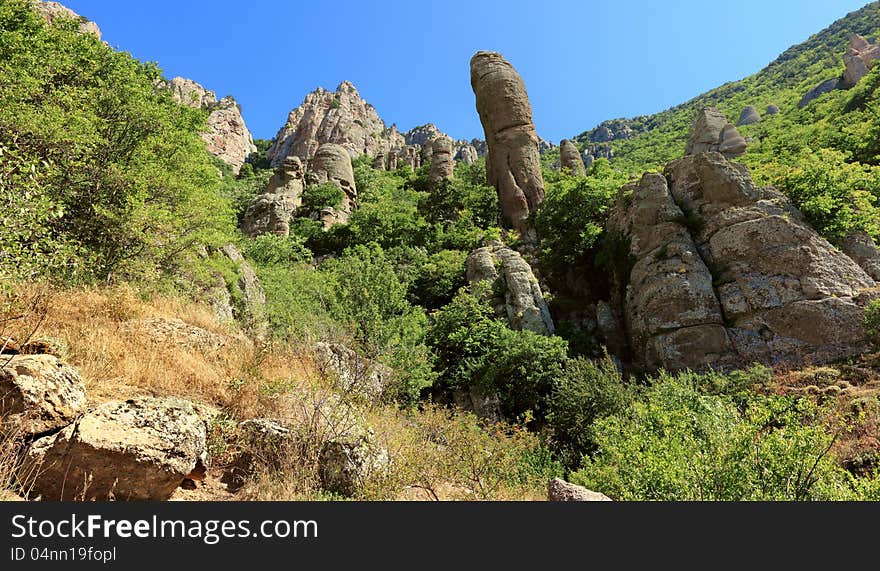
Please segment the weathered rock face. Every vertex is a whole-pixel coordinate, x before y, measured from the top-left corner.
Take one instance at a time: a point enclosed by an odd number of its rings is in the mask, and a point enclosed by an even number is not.
[[[778,106],[774,104],[771,104],[767,106],[765,113],[767,115],[774,115],[779,114],[780,110]]]
[[[557,148],[555,144],[541,137],[538,137],[538,146],[539,154],[543,155]]]
[[[264,234],[274,234],[282,236],[288,236],[290,231],[290,222],[296,211],[302,205],[302,197],[305,187],[305,173],[302,163],[298,157],[292,156],[284,160],[283,165],[276,169],[265,193],[260,195],[253,200],[242,218],[241,227],[243,233],[248,236],[255,237]]]
[[[472,144],[461,141],[455,142],[454,155],[454,160],[467,164],[471,164],[477,161],[479,157],[478,151]]]
[[[586,168],[590,168],[597,159],[602,158],[609,160],[613,160],[614,156],[614,152],[611,143],[599,143],[586,146],[583,152],[583,160]]]
[[[614,119],[605,121],[587,134],[588,140],[593,143],[606,143],[618,140],[625,140],[632,139],[644,130],[637,122],[631,119]]]
[[[559,478],[555,478],[548,484],[548,501],[555,502],[583,502],[606,501],[613,501],[603,494],[589,490],[586,488],[569,483]]]
[[[434,140],[431,145],[432,149],[431,158],[430,180],[435,183],[445,180],[451,180],[454,176],[455,161],[453,157],[454,151],[452,141],[445,137],[441,137]]]
[[[493,291],[504,291],[503,296],[492,300],[498,315],[506,317],[511,328],[518,330],[529,330],[542,335],[552,334],[555,329],[553,321],[539,283],[530,266],[518,252],[504,246],[499,242],[494,242],[488,246],[477,249],[469,255],[466,264],[468,281],[472,284],[488,280],[495,286]]]
[[[742,126],[754,124],[761,121],[761,116],[756,107],[752,106],[748,106],[741,112],[740,118],[738,122],[738,126]]]
[[[38,1],[34,2],[35,8],[48,24],[51,25],[59,19],[71,19],[79,22],[80,28],[80,32],[86,34],[91,34],[101,39],[102,35],[100,29],[96,24],[81,16],[65,6],[57,2]]]
[[[685,152],[686,155],[707,152],[719,152],[728,158],[734,158],[742,155],[746,152],[747,143],[734,126],[730,124],[722,112],[712,107],[706,107],[699,112],[691,129]]]
[[[345,394],[351,394],[370,402],[376,402],[381,399],[383,393],[392,380],[393,376],[393,370],[381,364],[361,356],[343,344],[322,342],[315,345],[313,353],[316,365],[320,371],[333,378],[339,391]]]
[[[570,172],[577,176],[586,176],[586,169],[582,158],[580,152],[577,148],[571,141],[566,139],[561,142],[560,147],[560,161],[562,169]]]
[[[365,154],[375,156],[381,152],[387,154],[398,151],[406,146],[406,142],[395,126],[387,127],[373,106],[366,102],[352,83],[344,81],[337,88],[336,93],[320,88],[308,95],[300,106],[291,112],[285,125],[279,132],[272,147],[266,153],[273,166],[279,166],[287,156],[296,155],[304,161],[312,159],[322,145],[329,143],[341,145],[352,158]]]
[[[182,399],[147,399],[108,402],[96,408],[56,434],[35,441],[28,450],[22,469],[23,481],[33,481],[31,496],[51,501],[80,499],[87,500],[166,500],[197,467],[206,461],[206,423],[196,406]]]
[[[853,35],[850,40],[850,45],[848,50],[844,57],[844,62],[846,67],[843,78],[843,88],[852,88],[862,80],[868,73],[875,60],[880,59],[880,45],[876,44],[872,44],[863,37],[859,35]]]
[[[860,266],[870,277],[880,284],[880,250],[870,235],[863,231],[855,231],[845,237],[841,245],[842,251]]]
[[[357,192],[351,158],[344,146],[329,143],[320,146],[310,164],[307,182],[314,184],[333,183],[343,191],[343,199],[339,207],[335,209],[327,209],[323,212],[321,217],[327,227],[341,223],[346,223],[357,203]]]
[[[798,108],[803,108],[816,99],[825,94],[838,89],[842,87],[842,81],[838,78],[835,78],[824,81],[806,93],[798,104]]]
[[[202,136],[206,143],[207,150],[212,154],[231,166],[233,171],[237,175],[249,156],[257,150],[252,136],[245,123],[239,106],[233,98],[228,96],[218,101],[214,92],[209,90],[192,80],[177,77],[169,81],[159,82],[158,85],[170,91],[174,99],[182,105],[208,111],[207,130]]]
[[[415,146],[424,147],[428,145],[438,138],[446,136],[436,125],[429,123],[428,124],[417,126],[404,134],[405,142],[407,146]]]
[[[226,257],[237,265],[239,277],[237,285],[241,294],[241,306],[234,308],[234,316],[243,323],[250,325],[258,325],[264,318],[266,299],[266,295],[261,283],[254,270],[246,260],[238,248],[232,244],[228,244],[220,249]]]
[[[621,198],[611,217],[610,227],[628,238],[634,265],[628,277],[624,307],[630,344],[637,363],[648,369],[665,368],[669,370],[737,367],[760,361],[767,364],[819,362],[855,355],[867,347],[867,336],[861,324],[865,289],[874,286],[873,280],[851,260],[812,230],[783,194],[769,188],[755,188],[746,167],[730,162],[718,153],[701,153],[668,164],[665,175],[647,174],[632,189],[632,200]]]
[[[51,355],[1,357],[0,363],[6,363],[0,371],[0,419],[4,425],[27,436],[39,435],[59,429],[69,424],[84,411],[87,403],[84,383],[78,371]]]
[[[544,201],[544,188],[537,135],[532,118],[532,111],[523,80],[511,65],[500,54],[492,52],[479,52],[471,59],[471,84],[476,97],[476,104],[488,143],[487,170],[488,183],[497,189],[503,217],[510,224],[527,240],[534,238],[534,232],[527,218]]]

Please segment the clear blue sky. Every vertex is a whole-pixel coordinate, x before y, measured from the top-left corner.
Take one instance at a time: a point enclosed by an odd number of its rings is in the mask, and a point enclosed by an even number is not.
[[[256,138],[272,138],[293,108],[318,85],[333,90],[344,78],[352,81],[388,124],[395,123],[404,131],[430,121],[456,138],[483,137],[469,82],[469,59],[476,50],[500,50],[525,78],[540,135],[555,142],[591,128],[604,119],[653,113],[683,102],[724,82],[739,79],[758,71],[788,47],[802,41],[844,15],[866,4],[868,0],[554,0],[532,1],[510,0],[360,0],[261,0],[235,1],[151,0],[147,2],[112,0],[61,0],[69,7],[100,24],[106,42],[141,59],[159,62],[167,77],[187,76],[222,95],[232,94],[243,107],[245,118]]]

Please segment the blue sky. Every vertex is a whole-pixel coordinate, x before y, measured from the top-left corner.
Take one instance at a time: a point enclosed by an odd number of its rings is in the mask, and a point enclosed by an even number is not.
[[[318,85],[332,90],[344,79],[351,80],[387,123],[396,123],[403,131],[430,121],[456,138],[483,137],[469,82],[469,58],[480,49],[501,51],[525,78],[540,135],[555,142],[591,128],[604,119],[653,113],[683,102],[718,85],[750,75],[764,67],[781,52],[865,4],[868,0],[579,0],[469,0],[295,1],[283,0],[216,1],[166,0],[135,2],[116,0],[61,0],[69,7],[100,24],[106,41],[140,59],[158,62],[168,78],[179,75],[191,78],[222,95],[232,94],[240,103],[249,127],[257,138],[272,138],[288,115]]]

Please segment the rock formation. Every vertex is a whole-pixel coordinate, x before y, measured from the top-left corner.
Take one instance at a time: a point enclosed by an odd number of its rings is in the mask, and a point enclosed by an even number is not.
[[[842,84],[844,88],[851,88],[858,84],[868,73],[875,60],[880,59],[880,44],[872,44],[863,37],[859,35],[853,35],[850,40],[849,48],[844,57],[845,69]]]
[[[449,139],[445,137],[439,137],[432,142],[431,165],[429,176],[432,183],[437,183],[443,180],[451,180],[454,176],[455,161],[453,157],[454,155],[453,142]]]
[[[79,23],[80,32],[86,34],[91,34],[101,39],[102,35],[100,29],[96,24],[81,16],[65,6],[57,2],[45,1],[37,1],[33,4],[38,12],[50,26],[59,19],[72,19]]]
[[[368,402],[379,402],[387,386],[391,383],[393,376],[393,370],[381,364],[366,358],[342,344],[321,342],[314,346],[314,359],[319,371],[332,378],[337,389],[342,393],[348,395],[354,395]]]
[[[584,162],[578,149],[571,141],[566,139],[561,142],[560,147],[560,160],[561,168],[572,173],[577,176],[586,176],[586,170]]]
[[[742,112],[739,120],[737,126],[744,126],[753,124],[757,123],[761,121],[761,116],[756,107],[752,106],[747,106]]]
[[[691,129],[685,152],[686,155],[707,152],[719,152],[728,158],[735,158],[745,153],[747,145],[745,140],[733,125],[729,123],[724,114],[715,108],[711,107],[706,107],[699,112]]]
[[[569,483],[559,478],[555,478],[548,484],[548,501],[555,502],[578,502],[613,501],[603,494],[589,490],[586,488]]]
[[[780,110],[778,106],[774,104],[771,104],[767,106],[766,111],[765,110],[766,115],[774,115],[779,114]]]
[[[846,254],[862,268],[870,277],[880,284],[880,250],[870,235],[863,231],[856,231],[851,233],[842,240],[841,247],[842,251]]]
[[[45,500],[167,500],[187,477],[207,460],[206,423],[194,404],[178,399],[159,399],[145,398],[126,401],[113,401],[102,404],[59,432],[35,441],[28,450],[22,467],[23,481],[32,481],[30,495]]]
[[[240,108],[234,99],[228,96],[218,101],[214,92],[207,89],[194,81],[179,77],[158,84],[171,92],[173,98],[182,105],[198,109],[204,109],[209,113],[207,121],[207,130],[202,136],[209,152],[231,166],[236,176],[249,156],[257,150],[252,136],[245,123]]]
[[[300,106],[291,112],[284,127],[278,133],[274,143],[266,153],[273,166],[279,166],[288,156],[295,155],[305,161],[312,159],[323,144],[332,143],[343,147],[352,158],[365,154],[375,157],[379,152],[387,154],[398,151],[406,146],[406,142],[395,126],[387,127],[378,114],[375,108],[364,100],[351,82],[343,81],[334,93],[321,88],[309,94]]]
[[[305,187],[305,173],[302,163],[298,157],[290,156],[276,170],[268,185],[266,192],[256,197],[249,206],[242,219],[241,226],[242,231],[246,236],[254,237],[264,234],[272,234],[284,236],[290,235],[290,222],[296,211],[302,203],[302,197]]]
[[[602,158],[606,159],[610,161],[614,158],[614,151],[611,143],[597,143],[595,144],[587,145],[584,150],[582,155],[585,167],[585,168],[589,168],[597,159]]]
[[[32,437],[60,429],[74,421],[85,409],[87,403],[84,383],[78,371],[51,355],[3,357],[1,362],[6,364],[0,370],[0,427]]]
[[[307,180],[310,184],[333,183],[343,192],[342,203],[336,208],[328,208],[320,213],[320,217],[326,228],[342,223],[346,223],[357,204],[357,192],[351,158],[345,147],[335,144],[329,143],[321,145],[315,154],[310,164]]]
[[[634,264],[626,279],[625,298],[622,302],[631,349],[638,364],[647,369],[725,368],[746,366],[752,362],[798,364],[844,358],[865,350],[869,341],[861,323],[868,289],[875,283],[860,267],[811,229],[784,195],[770,188],[756,188],[746,167],[729,161],[717,153],[700,153],[668,164],[664,175],[648,174],[629,188],[632,197],[621,196],[610,219],[610,230],[627,239]]]
[[[552,334],[555,329],[553,321],[539,283],[528,263],[520,254],[496,241],[485,247],[477,249],[469,255],[466,263],[467,279],[472,284],[484,281],[488,281],[494,285],[493,291],[504,293],[492,301],[497,314],[506,318],[511,328],[518,330],[529,330],[542,335]]]
[[[534,239],[534,232],[527,217],[544,201],[544,187],[537,135],[532,119],[532,112],[523,80],[511,65],[500,54],[492,52],[479,52],[471,59],[471,83],[476,99],[476,105],[484,130],[488,146],[487,167],[487,181],[497,189],[503,218],[516,229],[526,241]]]
[[[428,145],[438,138],[446,136],[436,125],[429,123],[428,124],[417,126],[404,134],[404,139],[407,146],[415,146],[424,147]]]
[[[233,316],[243,324],[259,328],[263,322],[266,303],[266,295],[261,283],[254,270],[234,244],[227,244],[220,249],[222,253],[237,266],[238,274],[237,286],[240,294],[240,305],[233,308]]]
[[[835,78],[824,81],[806,93],[798,103],[798,107],[801,108],[805,107],[814,100],[825,94],[838,89],[843,85],[839,78]]]

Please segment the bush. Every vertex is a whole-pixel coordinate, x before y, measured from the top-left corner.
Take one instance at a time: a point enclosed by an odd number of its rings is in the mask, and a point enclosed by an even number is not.
[[[415,278],[409,286],[409,297],[413,302],[430,310],[438,309],[450,303],[458,290],[466,285],[465,264],[468,254],[465,252],[453,250],[443,250],[427,258],[425,262],[416,272]]]
[[[566,465],[576,468],[585,454],[595,452],[594,423],[602,418],[622,412],[629,402],[629,394],[622,377],[612,359],[607,356],[602,360],[592,361],[579,358],[568,361],[561,375],[555,380],[549,406],[548,422],[553,432],[555,450]]]
[[[344,195],[344,191],[335,184],[330,182],[316,185],[309,185],[304,191],[302,195],[302,207],[305,212],[318,212],[326,208],[336,208],[341,205]]]
[[[873,337],[878,344],[880,344],[880,300],[872,300],[866,309],[864,323],[869,335]]]
[[[795,500],[830,499],[845,494],[850,487],[848,476],[828,453],[834,440],[819,420],[821,412],[811,400],[753,396],[742,408],[728,395],[706,395],[699,390],[699,376],[693,374],[678,376],[662,374],[640,399],[625,411],[600,420],[595,424],[593,432],[598,451],[593,457],[585,458],[582,469],[573,476],[573,481],[621,500]]]
[[[296,235],[286,236],[280,236],[272,234],[265,234],[244,242],[244,252],[247,258],[260,265],[269,266],[289,266],[296,263],[310,262],[312,258],[312,253],[305,245],[305,238]]]

